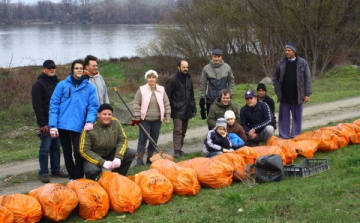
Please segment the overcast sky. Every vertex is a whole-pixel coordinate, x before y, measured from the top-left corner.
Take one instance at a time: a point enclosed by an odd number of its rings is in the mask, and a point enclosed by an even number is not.
[[[11,0],[11,3],[16,3],[21,2],[25,4],[33,4],[38,2],[40,0]],[[62,0],[43,0],[45,1],[49,1],[54,3],[58,3]]]

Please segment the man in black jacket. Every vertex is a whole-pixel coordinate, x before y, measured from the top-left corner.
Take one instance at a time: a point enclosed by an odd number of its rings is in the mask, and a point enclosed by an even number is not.
[[[53,60],[46,60],[43,64],[43,73],[39,76],[37,81],[33,84],[31,93],[32,95],[32,103],[35,114],[36,115],[37,123],[40,128],[37,133],[41,141],[39,153],[39,162],[40,166],[39,177],[40,181],[44,183],[49,183],[50,181],[48,174],[48,156],[50,152],[51,175],[53,176],[65,178],[69,175],[65,172],[60,170],[60,138],[51,138],[48,125],[49,113],[50,99],[55,88],[59,80],[55,74],[56,70],[56,66]]]
[[[173,123],[174,127],[173,132],[173,139],[174,157],[176,158],[184,154],[182,148],[184,140],[188,126],[189,119],[195,116],[197,111],[195,102],[193,86],[192,82],[191,77],[188,73],[188,62],[184,60],[180,60],[177,67],[178,71],[170,77],[166,84],[165,89],[170,102],[171,108],[171,118],[173,118]]]
[[[249,146],[256,146],[260,142],[267,142],[270,137],[274,135],[274,129],[272,125],[271,126],[272,120],[272,115],[269,107],[267,103],[258,102],[255,92],[251,90],[249,90],[245,93],[246,105],[241,108],[240,115],[241,124],[245,132],[247,138],[245,143]]]
[[[264,102],[268,104],[270,109],[272,113],[272,116],[273,120],[272,124],[274,128],[275,129],[276,129],[276,125],[275,108],[275,104],[273,99],[267,95],[267,89],[265,84],[261,83],[259,83],[257,87],[257,97],[258,101],[260,101]]]

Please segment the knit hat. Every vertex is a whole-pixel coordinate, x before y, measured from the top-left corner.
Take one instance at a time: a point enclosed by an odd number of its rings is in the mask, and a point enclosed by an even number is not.
[[[225,131],[227,127],[227,123],[225,118],[219,118],[218,120],[217,118],[215,129],[216,129],[221,126],[225,128]]]
[[[267,91],[266,86],[264,83],[259,83],[257,86],[257,91],[259,91],[261,89],[265,91],[266,92]]]
[[[156,71],[152,70],[150,70],[146,72],[145,75],[145,81],[149,75],[155,75],[158,80],[158,75]]]
[[[286,44],[285,47],[285,48],[289,48],[296,53],[297,49],[297,46],[293,43],[290,42]]]
[[[108,109],[106,110],[111,110],[113,113],[113,109],[110,104],[105,103],[101,105],[100,106],[98,109],[98,113],[103,112],[101,111]]]
[[[231,118],[235,119],[235,113],[231,110],[229,110],[225,112],[224,117],[226,120]]]

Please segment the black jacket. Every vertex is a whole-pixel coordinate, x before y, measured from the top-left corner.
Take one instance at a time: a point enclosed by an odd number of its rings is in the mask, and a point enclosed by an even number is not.
[[[59,82],[59,80],[56,75],[54,76],[48,76],[43,73],[39,75],[38,80],[33,84],[31,93],[32,97],[32,103],[35,114],[37,119],[37,123],[39,127],[42,127],[48,125],[49,116],[50,100],[53,92],[56,86]]]
[[[241,108],[240,115],[241,124],[244,129],[245,133],[248,135],[250,129],[254,128],[256,133],[260,133],[267,125],[272,125],[272,115],[269,107],[267,103],[260,102],[256,102],[258,103],[253,107],[248,107],[250,106],[246,105]]]
[[[265,95],[265,97],[263,101],[261,101],[267,103],[272,113],[272,117],[274,119],[272,120],[272,124],[276,130],[276,124],[275,109],[275,104],[273,99],[267,95]],[[259,98],[258,96],[258,100],[259,102]]]
[[[196,106],[195,102],[193,85],[190,74],[183,74],[178,71],[170,77],[166,83],[165,90],[169,99],[171,107],[171,118],[181,119],[184,120],[189,119],[195,116],[196,112]]]

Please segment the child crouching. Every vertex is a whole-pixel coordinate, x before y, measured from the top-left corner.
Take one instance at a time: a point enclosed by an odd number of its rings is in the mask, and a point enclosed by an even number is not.
[[[229,136],[226,130],[227,126],[226,121],[224,118],[220,118],[218,119],[217,119],[215,128],[209,131],[204,141],[203,150],[204,155],[209,158],[210,158],[219,154],[229,152],[234,150],[230,149],[232,146]]]

